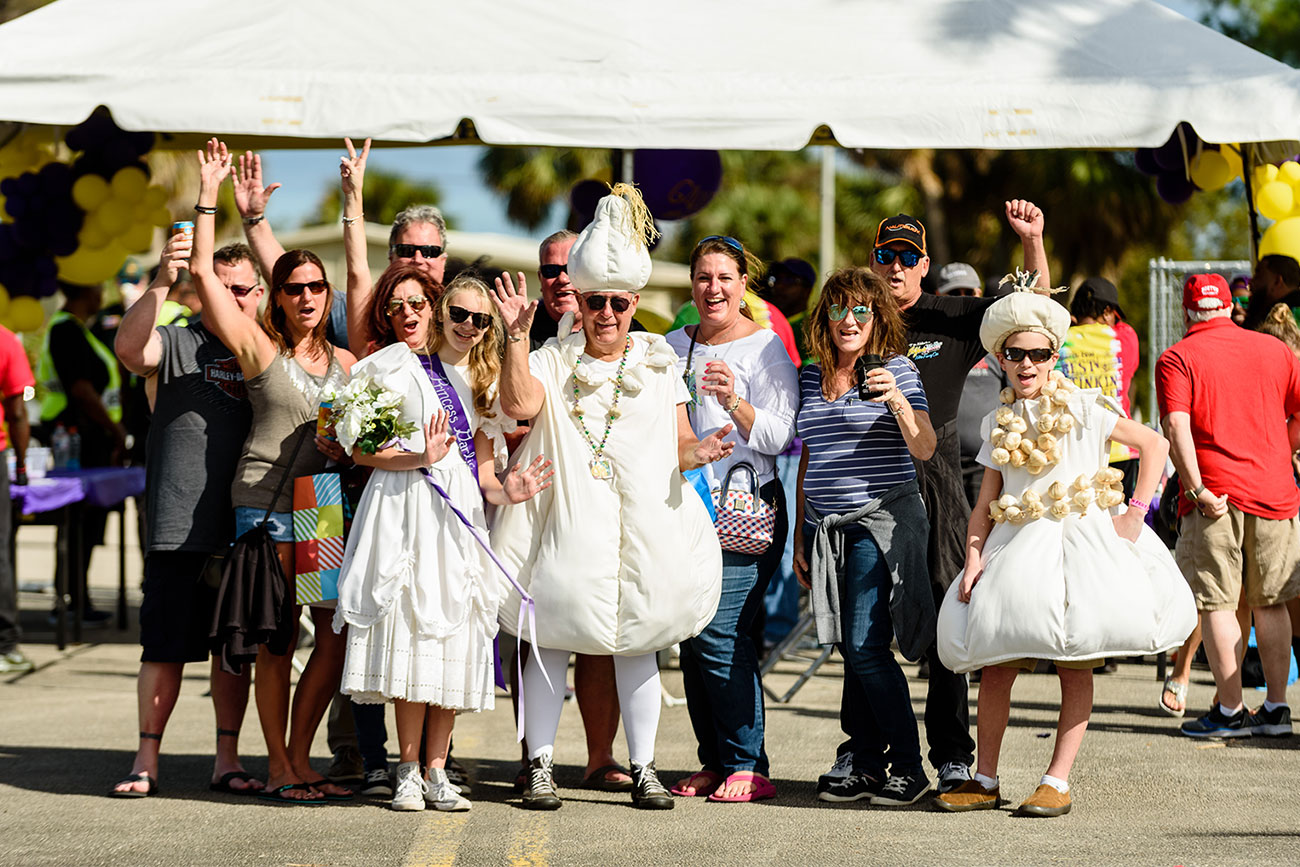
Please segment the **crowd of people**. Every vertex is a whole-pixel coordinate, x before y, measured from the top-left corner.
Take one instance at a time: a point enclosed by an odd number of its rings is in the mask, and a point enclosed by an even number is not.
[[[537,292],[526,276],[449,267],[445,221],[435,207],[413,203],[393,221],[387,269],[373,278],[367,260],[363,188],[369,141],[340,160],[346,283],[338,290],[316,254],[281,247],[266,215],[270,195],[257,154],[233,155],[215,138],[199,156],[194,229],[168,238],[154,278],[122,314],[108,345],[85,326],[100,289],[70,286],[36,378],[4,359],[3,397],[20,469],[29,433],[10,408],[36,380],[54,382],[47,414],[101,433],[82,455],[108,463],[125,448],[119,366],[140,383],[149,411],[138,754],[110,795],[138,799],[157,793],[160,746],[186,663],[209,660],[217,732],[212,790],[302,807],[380,795],[398,810],[469,810],[472,783],[452,754],[456,715],[492,710],[499,686],[510,690],[522,745],[516,789],[524,809],[559,809],[555,746],[571,660],[587,744],[584,787],[627,792],[638,809],[671,809],[678,797],[745,803],[774,797],[759,666],[764,647],[793,627],[803,586],[819,643],[836,646],[846,663],[839,722],[846,738],[816,785],[818,799],[898,808],[934,794],[934,808],[956,813],[1001,805],[998,757],[1016,674],[1050,662],[1062,686],[1057,739],[1045,774],[1017,811],[1055,817],[1072,809],[1069,775],[1093,709],[1093,674],[1120,659],[1180,649],[1158,704],[1183,716],[1192,655],[1203,641],[1218,692],[1208,713],[1181,726],[1191,738],[1290,735],[1285,692],[1290,653],[1300,653],[1300,499],[1291,459],[1300,448],[1300,264],[1266,256],[1244,290],[1215,275],[1189,275],[1183,297],[1189,332],[1155,366],[1164,435],[1129,418],[1128,392],[1140,355],[1114,283],[1088,278],[1066,306],[1052,298],[1041,210],[1025,199],[1005,202],[1006,224],[1021,241],[1025,269],[987,287],[968,263],[945,263],[932,287],[925,225],[904,213],[880,221],[870,263],[823,275],[796,258],[765,268],[737,237],[703,237],[690,252],[691,310],[667,336],[646,332],[635,319],[656,229],[635,187],[615,184],[582,232],[557,232],[540,243]],[[676,645],[700,769],[665,785],[654,764],[660,708],[659,652]],[[345,543],[310,535],[298,499],[303,477],[333,479],[346,517]],[[254,666],[256,708],[269,759],[265,780],[246,771],[238,749]],[[1253,623],[1268,693],[1258,710],[1243,704],[1243,637]],[[230,182],[247,240],[215,249],[217,195]],[[1158,496],[1181,514],[1174,555],[1147,525]],[[302,582],[325,583],[305,560],[338,544],[337,584],[307,599]],[[900,656],[925,669],[925,753]],[[290,690],[303,604],[315,638],[306,666]],[[313,769],[309,746],[326,718],[334,764],[325,775]],[[18,637],[0,606],[4,659],[19,664]],[[390,770],[384,704],[394,704],[399,762]],[[179,284],[201,316],[175,321]],[[970,682],[979,681],[979,721],[970,736]],[[627,767],[613,756],[620,722],[627,738]],[[380,439],[367,433],[384,411],[393,428]],[[81,527],[87,553],[102,526]]]

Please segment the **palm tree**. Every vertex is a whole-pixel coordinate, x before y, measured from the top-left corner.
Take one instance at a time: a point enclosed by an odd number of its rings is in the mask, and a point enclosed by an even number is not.
[[[584,179],[608,180],[611,176],[609,151],[601,149],[565,149],[530,147],[488,147],[478,164],[485,185],[506,197],[508,219],[529,230],[535,230],[546,221],[552,207],[557,200],[566,200],[573,185]]]
[[[372,167],[366,171],[365,182],[366,221],[378,223],[391,223],[399,212],[410,205],[419,204],[438,205],[442,198],[441,190],[436,184],[409,180],[401,175]],[[325,190],[318,204],[315,221],[320,224],[337,222],[342,213],[340,195],[337,184],[333,184]],[[448,225],[452,227],[453,219],[447,218]]]

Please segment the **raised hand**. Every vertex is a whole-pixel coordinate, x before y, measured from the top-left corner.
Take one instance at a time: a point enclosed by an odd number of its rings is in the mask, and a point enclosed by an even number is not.
[[[713,360],[706,363],[705,372],[701,379],[701,390],[708,394],[713,394],[724,409],[730,406],[735,395],[735,377],[734,373],[724,360]]]
[[[694,451],[695,460],[699,466],[714,462],[730,455],[734,449],[735,443],[723,441],[725,437],[733,430],[733,425],[727,424],[710,435],[698,441]]]
[[[450,450],[455,439],[450,433],[449,414],[442,410],[437,410],[424,427],[425,445],[423,456],[423,466],[432,466],[442,459]]]
[[[523,338],[528,336],[538,305],[537,301],[528,302],[527,296],[525,274],[521,270],[518,274],[518,288],[507,271],[494,279],[493,299],[502,317],[504,327],[508,335],[513,338]]]
[[[524,502],[551,486],[554,473],[551,461],[546,459],[544,455],[538,455],[527,467],[521,471],[518,464],[513,465],[502,481],[502,485],[509,503],[516,504]]]
[[[238,165],[235,171],[234,191],[235,203],[241,217],[255,217],[263,215],[270,197],[282,184],[276,183],[264,188],[260,154],[249,151],[239,156]]]
[[[157,281],[160,285],[170,286],[176,283],[180,271],[188,267],[192,248],[192,238],[188,233],[178,232],[170,237],[162,250]]]
[[[215,198],[215,191],[226,178],[230,176],[232,168],[230,155],[225,144],[214,137],[207,142],[206,149],[197,152],[200,169],[200,186],[201,196],[204,191],[210,192]]]
[[[1042,211],[1033,203],[1027,200],[1014,199],[1005,202],[1006,217],[1010,226],[1019,238],[1042,238],[1044,230],[1044,216]]]
[[[371,145],[371,138],[366,139],[359,154],[351,139],[345,137],[344,142],[348,152],[348,156],[340,158],[340,171],[342,192],[345,199],[361,200],[365,168]]]

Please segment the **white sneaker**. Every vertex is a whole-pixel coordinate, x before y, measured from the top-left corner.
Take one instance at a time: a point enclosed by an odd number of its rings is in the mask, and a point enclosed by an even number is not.
[[[472,806],[470,802],[459,794],[457,787],[449,781],[445,768],[435,768],[431,767],[423,795],[424,802],[429,806],[440,811],[456,812],[469,810]]]
[[[853,773],[853,755],[847,752],[837,756],[833,765],[827,773],[821,775],[817,782],[816,790],[819,795],[828,790],[831,786],[843,784]]]
[[[391,803],[391,809],[398,811],[421,811],[425,809],[427,785],[424,779],[420,776],[418,762],[400,763],[397,768],[395,793]]]
[[[946,763],[938,771],[938,790],[940,794],[953,791],[963,783],[972,779],[970,768],[962,762],[955,761]]]

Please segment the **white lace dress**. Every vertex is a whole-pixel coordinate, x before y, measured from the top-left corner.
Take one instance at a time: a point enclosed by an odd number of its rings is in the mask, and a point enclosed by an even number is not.
[[[375,470],[369,478],[347,541],[334,624],[337,632],[347,623],[348,633],[341,691],[360,703],[380,703],[396,698],[470,712],[494,706],[494,652],[497,610],[504,596],[503,578],[471,535],[420,472]],[[420,426],[440,404],[418,357],[402,342],[374,353],[353,366],[353,378],[367,375],[387,389],[403,395],[402,417]],[[430,473],[486,538],[487,534],[482,497],[476,479],[455,445]],[[500,415],[488,421],[477,416],[463,371],[449,365],[445,369],[467,414],[470,430],[484,429],[493,438],[514,425]],[[425,448],[421,432],[403,440],[404,448],[417,452]]]

